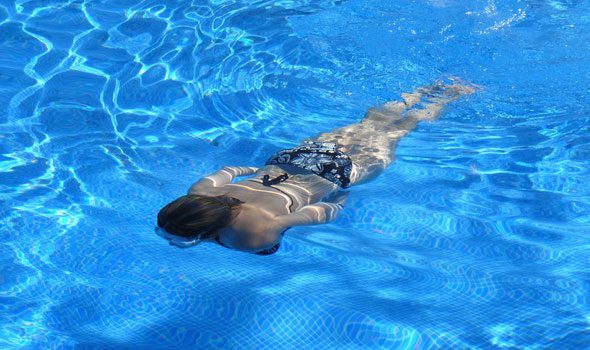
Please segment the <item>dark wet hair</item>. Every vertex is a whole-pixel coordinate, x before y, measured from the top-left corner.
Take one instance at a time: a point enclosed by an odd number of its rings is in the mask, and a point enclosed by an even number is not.
[[[239,212],[240,206],[243,202],[237,199],[227,195],[215,196],[208,196],[189,194],[178,198],[165,206],[159,211],[157,219],[157,225],[170,233],[183,237],[191,238],[201,234],[201,239],[216,237],[218,230],[228,225],[235,217]]]

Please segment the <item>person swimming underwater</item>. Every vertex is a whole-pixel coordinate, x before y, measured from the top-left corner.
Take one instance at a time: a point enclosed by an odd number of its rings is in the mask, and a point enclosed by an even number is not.
[[[297,147],[281,150],[272,155],[262,167],[227,166],[212,174],[206,176],[193,184],[186,195],[180,197],[163,207],[158,213],[156,232],[171,244],[182,248],[191,247],[203,242],[213,242],[228,248],[261,255],[273,254],[278,250],[285,231],[292,226],[323,224],[334,220],[342,209],[348,193],[345,189],[374,179],[395,160],[395,149],[400,139],[414,129],[420,121],[432,121],[439,116],[445,105],[464,95],[474,93],[474,87],[454,81],[450,84],[436,83],[402,95],[402,101],[393,101],[369,110],[359,123],[342,127],[305,140]],[[234,178],[247,175],[254,175],[247,179],[233,183]]]

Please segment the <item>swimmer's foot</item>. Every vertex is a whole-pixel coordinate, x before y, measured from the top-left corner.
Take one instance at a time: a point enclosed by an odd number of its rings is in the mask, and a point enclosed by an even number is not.
[[[424,97],[435,103],[447,103],[455,100],[464,95],[474,94],[478,88],[474,85],[467,84],[455,78],[456,79],[451,79],[453,83],[445,84],[441,81],[438,81],[431,85],[420,88],[416,90]]]
[[[440,114],[445,105],[456,100],[462,96],[472,94],[478,91],[479,86],[465,83],[456,78],[451,78],[451,84],[445,84],[441,81],[438,81],[431,85],[419,88],[417,91],[423,98],[422,103],[424,103],[422,109],[416,109],[409,112],[406,114],[418,120],[435,120]]]
[[[461,96],[471,94],[477,91],[479,87],[462,81],[458,78],[454,77],[449,77],[450,83],[445,84],[441,79],[432,84],[427,86],[421,87],[410,93],[401,93],[402,101],[391,101],[379,106],[371,108],[367,113],[361,123],[390,123],[395,122],[401,119],[403,115],[412,115],[419,120],[434,120],[440,114],[440,110],[447,104],[457,99]]]

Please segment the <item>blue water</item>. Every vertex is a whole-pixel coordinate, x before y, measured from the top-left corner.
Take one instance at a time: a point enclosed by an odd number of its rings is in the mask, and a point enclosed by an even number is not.
[[[590,1],[578,0],[347,0],[297,0],[93,1],[0,1],[0,349],[590,349],[590,106]],[[196,179],[225,165],[260,166],[272,152],[324,131],[359,121],[369,107],[399,98],[400,94],[450,75],[481,85],[482,90],[449,106],[438,121],[425,123],[398,144],[397,161],[374,182],[353,188],[345,210],[335,222],[326,225],[291,228],[275,256],[256,256],[209,244],[181,251],[152,233],[157,211],[185,191]]]

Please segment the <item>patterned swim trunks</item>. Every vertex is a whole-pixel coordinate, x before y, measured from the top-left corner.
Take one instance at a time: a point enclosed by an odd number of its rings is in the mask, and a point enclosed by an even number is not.
[[[349,156],[345,153],[338,150],[338,145],[334,143],[311,141],[305,141],[303,144],[295,148],[282,150],[275,153],[268,159],[265,165],[276,164],[288,164],[309,170],[318,175],[334,183],[342,188],[346,188],[350,186],[350,176],[352,169],[352,162]]]

